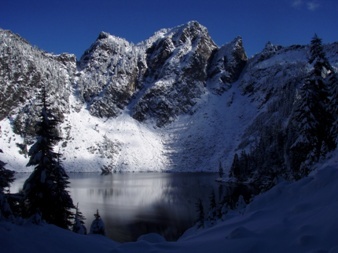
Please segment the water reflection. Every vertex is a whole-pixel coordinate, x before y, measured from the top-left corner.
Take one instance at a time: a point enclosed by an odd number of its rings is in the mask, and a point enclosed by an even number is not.
[[[168,240],[175,240],[188,228],[194,224],[196,216],[196,209],[195,205],[198,198],[204,200],[206,208],[208,204],[210,193],[217,190],[218,186],[215,182],[216,175],[211,173],[123,173],[111,174],[103,176],[98,173],[70,173],[71,188],[69,189],[75,204],[79,202],[79,208],[86,218],[86,225],[88,230],[94,217],[94,213],[98,209],[106,227],[107,236],[117,241],[123,242],[136,240],[141,234],[152,232],[157,232],[162,234]],[[29,175],[24,176],[19,176],[13,185],[11,190],[14,192],[21,187],[24,181]]]

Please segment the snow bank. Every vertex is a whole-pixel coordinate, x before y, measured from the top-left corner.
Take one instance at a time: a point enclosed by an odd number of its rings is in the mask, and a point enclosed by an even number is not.
[[[337,196],[338,188],[338,169],[335,162],[336,156],[329,163],[308,177],[296,182],[283,182],[267,192],[256,197],[253,202],[246,207],[244,213],[233,213],[225,220],[208,229],[201,229],[191,228],[176,242],[166,242],[160,235],[152,234],[141,236],[137,242],[123,243],[116,243],[104,237],[91,235],[85,236],[75,234],[50,225],[39,226],[30,224],[22,225],[16,225],[0,221],[0,229],[1,251],[6,252],[18,253],[25,252],[49,252],[53,253],[66,252],[119,252],[123,253],[136,252],[192,252],[196,253],[215,252],[290,252],[326,252],[330,253],[338,252],[338,242],[337,238],[338,232],[338,200]]]
[[[0,222],[0,230],[1,252],[15,253],[30,252],[28,253],[38,252],[63,253],[72,252],[110,252],[112,248],[116,247],[117,244],[106,237],[95,235],[79,235],[52,225],[42,225],[40,226],[31,224],[19,225],[15,225],[8,223]]]

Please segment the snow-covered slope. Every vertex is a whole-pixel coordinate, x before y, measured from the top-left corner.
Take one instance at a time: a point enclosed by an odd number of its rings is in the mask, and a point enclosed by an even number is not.
[[[115,171],[213,171],[217,168],[220,157],[230,162],[235,148],[239,141],[244,128],[252,119],[255,109],[248,110],[250,102],[248,98],[241,96],[239,91],[234,86],[230,93],[226,93],[221,96],[215,96],[211,93],[205,94],[201,100],[195,114],[191,115],[181,115],[176,121],[161,128],[155,127],[152,123],[147,124],[141,123],[131,117],[128,113],[124,112],[115,118],[104,119],[91,116],[84,106],[80,109],[76,106],[71,106],[69,114],[65,114],[64,121],[60,127],[62,130],[64,139],[59,144],[58,150],[63,154],[63,163],[68,171],[96,171],[105,166]],[[16,145],[24,142],[23,138],[13,132],[10,123],[12,119],[8,118],[1,122],[2,136],[0,140],[2,149],[1,160],[8,163],[7,167],[19,171],[30,171],[31,168],[24,167],[28,158],[20,154],[20,148]],[[71,95],[72,103],[76,104],[76,98]]]
[[[209,228],[203,229],[190,228],[177,242],[167,242],[160,235],[150,234],[141,236],[137,242],[123,243],[114,242],[103,236],[87,235],[80,235],[49,225],[35,225],[28,223],[18,225],[8,222],[0,221],[0,230],[1,250],[5,252],[17,253],[26,252],[48,252],[52,253],[77,252],[119,252],[123,253],[140,252],[192,252],[196,253],[215,252],[253,252],[268,253],[272,252],[281,253],[323,252],[332,253],[338,252],[338,243],[337,239],[338,229],[337,213],[338,209],[338,200],[336,196],[338,189],[338,171],[336,166],[338,157],[337,151],[332,159],[308,177],[296,182],[282,182],[271,190],[256,197],[253,202],[241,210],[234,211],[226,216],[224,220]]]
[[[126,113],[123,113],[116,118],[108,119],[104,120],[91,116],[86,108],[82,108],[79,112],[75,111],[71,111],[66,117],[61,127],[65,130],[66,136],[60,146],[60,150],[64,155],[64,160],[63,162],[68,169],[78,171],[96,171],[101,168],[106,167],[113,171],[161,171],[166,169],[167,160],[163,154],[163,144],[160,135],[150,126],[142,124],[131,117]]]
[[[295,102],[299,97],[299,88],[313,68],[308,62],[309,46],[294,45],[286,48],[268,43],[262,52],[247,60],[240,37],[219,48],[212,42],[205,27],[194,21],[178,27],[161,30],[149,39],[136,45],[102,32],[75,67],[75,59],[70,55],[54,56],[32,47],[20,37],[8,31],[1,30],[0,58],[1,98],[0,110],[1,116],[0,160],[7,163],[6,168],[18,171],[31,171],[25,166],[28,161],[27,151],[33,141],[32,135],[37,111],[35,91],[42,83],[48,84],[53,110],[61,119],[60,132],[64,138],[55,149],[61,153],[66,171],[98,171],[102,168],[119,171],[216,171],[220,161],[225,169],[229,169],[235,153],[256,151],[260,159],[257,167],[253,166],[258,172],[263,167],[287,173],[287,158],[280,163],[278,159],[287,157],[286,145],[278,146],[278,142],[294,136],[286,134]],[[24,251],[31,252],[190,252],[338,252],[337,236],[338,232],[337,210],[338,150],[332,150],[316,164],[316,169],[309,176],[294,182],[281,181],[284,175],[274,175],[273,182],[278,184],[270,190],[257,196],[244,209],[231,211],[213,226],[203,229],[192,228],[177,242],[167,242],[158,235],[144,235],[136,242],[120,244],[103,237],[90,235],[85,237],[48,225],[37,226],[24,221],[0,222],[1,251],[15,253]],[[338,43],[324,45],[326,56],[336,72],[338,66]]]
[[[62,154],[66,171],[98,171],[104,167],[118,171],[217,171],[219,162],[228,170],[236,153],[253,150],[262,138],[262,133],[271,133],[272,145],[277,131],[284,132],[293,108],[297,92],[312,67],[308,63],[309,46],[294,45],[286,48],[268,43],[261,53],[247,60],[241,37],[237,38],[221,47],[217,47],[209,36],[206,28],[193,21],[177,27],[161,30],[145,41],[136,45],[106,33],[102,32],[77,64],[71,55],[54,56],[32,47],[24,40],[10,32],[1,30],[1,53],[4,57],[0,59],[1,96],[8,99],[0,105],[3,115],[0,122],[1,131],[0,146],[4,153],[0,153],[0,159],[8,164],[8,168],[18,171],[30,171],[25,166],[28,160],[27,151],[34,140],[34,124],[38,110],[35,93],[42,82],[48,85],[53,110],[63,122],[59,128],[64,140],[56,147]],[[338,69],[338,43],[325,45],[325,51],[331,64]]]

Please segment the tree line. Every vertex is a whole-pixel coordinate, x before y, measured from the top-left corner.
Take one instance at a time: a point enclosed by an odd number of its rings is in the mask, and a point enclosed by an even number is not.
[[[84,224],[85,218],[79,209],[78,204],[75,206],[68,190],[70,182],[67,174],[61,161],[61,154],[54,151],[54,147],[61,139],[57,126],[60,123],[57,117],[51,111],[47,93],[46,87],[43,83],[38,95],[40,102],[38,105],[41,109],[38,121],[36,125],[36,141],[30,148],[28,153],[29,159],[27,166],[34,166],[33,171],[24,183],[22,191],[16,194],[9,194],[8,190],[11,183],[15,180],[14,176],[15,172],[5,168],[5,163],[0,160],[0,220],[8,220],[13,221],[19,217],[26,219],[31,222],[37,224],[44,222],[55,225],[62,228],[71,230],[80,234],[87,234],[87,230]],[[94,214],[95,218],[91,225],[90,233],[105,235],[105,227],[98,211]]]
[[[234,155],[228,177],[223,180],[224,170],[220,162],[219,169],[219,181],[224,183],[219,185],[219,198],[217,202],[213,191],[210,195],[209,206],[205,207],[200,199],[196,202],[197,218],[197,227],[206,227],[212,225],[215,221],[225,219],[228,212],[234,210],[238,211],[252,200],[255,195],[268,190],[274,186],[281,180],[298,180],[306,176],[315,169],[318,162],[329,157],[332,152],[337,148],[338,142],[338,79],[337,74],[329,62],[323,49],[322,40],[315,34],[309,47],[308,62],[311,70],[307,74],[300,85],[290,108],[291,113],[285,117],[278,117],[265,124],[260,125],[258,141],[250,150],[244,148]]]
[[[338,79],[334,69],[330,64],[324,51],[321,39],[316,35],[312,38],[309,50],[308,64],[311,70],[300,85],[293,101],[291,113],[288,118],[282,118],[262,127],[256,145],[249,150],[243,149],[234,155],[229,177],[239,182],[250,182],[255,184],[265,190],[271,188],[281,178],[288,180],[298,180],[307,175],[315,168],[316,163],[322,159],[324,159],[337,147],[338,139]]]

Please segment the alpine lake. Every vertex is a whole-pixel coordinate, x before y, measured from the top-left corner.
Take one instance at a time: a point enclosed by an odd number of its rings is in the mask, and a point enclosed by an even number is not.
[[[94,219],[94,214],[98,211],[105,225],[106,236],[116,241],[121,242],[136,241],[139,236],[149,233],[159,233],[169,241],[177,240],[186,230],[195,224],[197,217],[197,201],[201,199],[206,213],[210,203],[209,199],[213,191],[217,198],[220,185],[214,180],[218,177],[218,173],[170,173],[149,172],[145,173],[113,173],[105,175],[98,173],[69,173],[70,186],[68,189],[75,205],[78,203],[79,209],[86,218],[85,222],[88,232],[91,224]],[[13,193],[18,192],[22,187],[29,173],[16,173],[16,179],[9,190]]]

